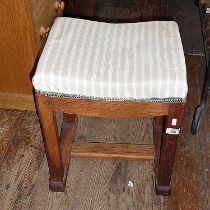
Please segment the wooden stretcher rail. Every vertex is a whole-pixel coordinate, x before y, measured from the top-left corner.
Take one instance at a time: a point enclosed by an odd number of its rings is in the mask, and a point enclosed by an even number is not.
[[[110,144],[104,143],[90,143],[78,142],[74,142],[72,145],[71,157],[76,158],[94,159],[123,160],[153,160],[155,155],[155,150],[153,145],[141,145],[135,144],[137,145],[131,144],[114,144],[108,143]]]

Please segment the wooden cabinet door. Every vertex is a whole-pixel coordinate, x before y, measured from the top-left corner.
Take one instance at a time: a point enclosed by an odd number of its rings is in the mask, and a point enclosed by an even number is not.
[[[30,7],[28,0],[11,0],[7,1],[1,1],[0,24],[0,92],[8,93],[31,94],[32,92],[32,87],[30,79],[30,72],[34,63],[35,58],[37,53],[37,49],[34,35],[34,31],[31,14]]]
[[[43,45],[45,38],[40,36],[40,30],[42,26],[45,29],[49,28],[52,25],[53,21],[57,15],[57,13],[55,7],[55,0],[38,0],[40,1],[34,0],[30,0],[32,13],[34,26],[35,35],[37,47],[38,50],[40,50]],[[59,0],[59,1],[57,0],[59,2],[61,1]]]

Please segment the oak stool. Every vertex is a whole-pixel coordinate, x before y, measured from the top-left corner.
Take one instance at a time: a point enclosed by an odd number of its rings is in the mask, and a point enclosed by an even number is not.
[[[171,190],[170,183],[177,142],[183,120],[184,107],[188,89],[187,85],[185,60],[178,27],[174,21],[161,21],[115,24],[63,17],[59,17],[54,22],[38,64],[36,72],[33,78],[33,84],[35,91],[36,104],[42,130],[49,168],[50,178],[49,182],[51,191],[64,191],[66,182],[70,158],[82,158],[126,160],[144,160],[155,159],[156,193],[162,195],[170,195]],[[109,118],[128,118],[154,116],[154,145],[124,144],[114,144],[83,142],[73,142],[76,120],[76,115],[91,116]],[[57,127],[54,115],[54,111],[63,112],[63,125],[60,137],[58,135]]]

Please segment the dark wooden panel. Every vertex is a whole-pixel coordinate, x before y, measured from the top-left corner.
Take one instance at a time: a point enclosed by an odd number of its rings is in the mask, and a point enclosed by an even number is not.
[[[183,44],[184,50],[186,54],[204,54],[202,37],[201,28],[200,22],[199,11],[198,7],[194,5],[194,1],[192,0],[185,0],[179,1],[171,0],[167,0],[167,15],[172,17],[173,20],[177,22],[179,26]]]
[[[111,22],[129,22],[147,20],[161,19],[165,18],[166,10],[166,5],[165,0],[66,0],[65,5],[66,3],[65,12],[65,16],[73,16],[88,17],[106,21]]]

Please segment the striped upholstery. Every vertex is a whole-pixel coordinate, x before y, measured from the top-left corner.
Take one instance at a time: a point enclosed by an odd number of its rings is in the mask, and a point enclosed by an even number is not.
[[[185,100],[187,92],[186,67],[184,55],[178,27],[176,23],[171,21],[164,21],[118,24],[104,23],[63,17],[59,17],[55,21],[38,64],[37,70],[33,79],[33,84],[36,91],[50,95],[54,95],[66,97],[75,97],[114,100],[154,100],[152,101],[161,100],[167,101],[174,100]]]

